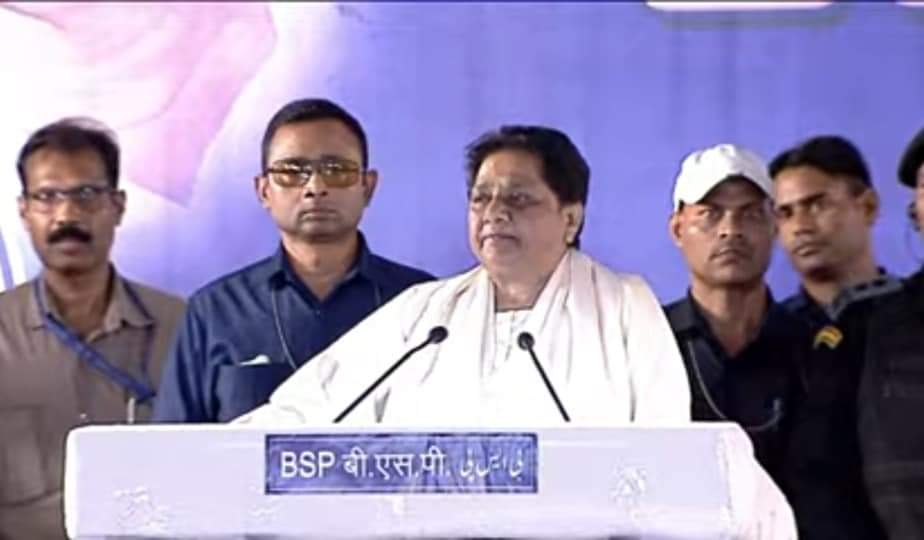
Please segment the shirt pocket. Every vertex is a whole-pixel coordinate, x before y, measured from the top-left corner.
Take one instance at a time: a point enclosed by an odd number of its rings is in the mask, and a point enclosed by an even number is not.
[[[234,419],[246,413],[267,402],[273,392],[292,372],[291,367],[286,364],[270,364],[245,366],[233,365],[219,366],[216,388],[216,392],[219,404],[217,417],[220,422],[226,422]]]
[[[42,451],[39,441],[39,409],[35,407],[13,407],[0,409],[0,505],[14,505],[30,501],[44,495],[46,491],[45,475],[42,464]]]

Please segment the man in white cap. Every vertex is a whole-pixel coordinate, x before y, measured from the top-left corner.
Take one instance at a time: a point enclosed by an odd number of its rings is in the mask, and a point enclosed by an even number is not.
[[[690,382],[693,421],[734,421],[743,427],[754,444],[756,458],[787,495],[786,458],[792,413],[800,400],[798,367],[808,353],[809,333],[803,324],[774,300],[764,278],[771,259],[775,230],[772,208],[772,184],[763,161],[755,153],[735,145],[723,144],[690,154],[683,162],[673,192],[673,210],[669,223],[670,236],[683,254],[689,269],[691,285],[686,296],[664,308],[679,345]],[[797,522],[800,516],[799,508],[794,505]]]

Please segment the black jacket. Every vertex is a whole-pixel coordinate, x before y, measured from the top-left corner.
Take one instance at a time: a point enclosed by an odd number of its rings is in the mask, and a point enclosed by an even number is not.
[[[790,487],[789,499],[796,512],[801,538],[815,540],[884,540],[887,536],[870,498],[863,475],[864,457],[858,427],[860,406],[858,395],[866,357],[867,330],[873,313],[902,287],[898,279],[884,274],[872,282],[856,286],[846,291],[827,309],[815,302],[804,290],[784,302],[791,311],[808,324],[812,334],[812,351],[802,370],[805,397],[794,419],[790,439],[791,451],[787,459],[785,483]]]
[[[924,539],[924,269],[907,282],[904,291],[883,303],[871,317],[868,330],[866,365],[859,393],[859,431],[864,460],[864,475],[872,503],[891,540]]]

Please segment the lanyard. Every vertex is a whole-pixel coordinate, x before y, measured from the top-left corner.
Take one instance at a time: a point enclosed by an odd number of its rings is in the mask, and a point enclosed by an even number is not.
[[[281,345],[285,359],[294,372],[298,369],[283,328],[278,305],[277,297],[278,291],[283,285],[282,280],[274,280],[270,285],[270,296],[273,315],[273,319],[278,339]],[[378,283],[372,283],[373,288],[375,305],[372,311],[376,310],[382,305],[383,301],[381,289]],[[342,281],[346,281],[354,276],[356,272],[355,269]]]
[[[696,340],[688,337],[685,341],[686,348],[689,355],[693,370],[693,378],[698,385],[700,391],[709,408],[721,421],[738,423],[749,435],[760,433],[770,430],[776,431],[785,414],[783,407],[784,403],[783,398],[779,396],[773,398],[770,413],[762,423],[754,425],[746,425],[731,418],[717,405],[709,388],[719,381],[722,372],[720,367],[716,367],[713,361],[709,372],[704,376],[703,371],[696,353]]]
[[[37,281],[34,285],[35,298],[46,325],[62,344],[75,353],[79,359],[98,371],[131,394],[133,402],[142,403],[152,398],[156,393],[151,386],[134,378],[108,361],[103,355],[82,340],[51,314],[46,309],[39,290],[40,285]],[[147,330],[146,334],[144,354],[142,361],[142,372],[146,373],[153,342],[153,331]],[[151,318],[149,314],[134,291],[127,282],[123,282],[123,286],[131,300],[146,317]]]

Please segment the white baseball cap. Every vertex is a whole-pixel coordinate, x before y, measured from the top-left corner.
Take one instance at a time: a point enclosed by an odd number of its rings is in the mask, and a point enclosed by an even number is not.
[[[695,204],[701,201],[712,189],[731,176],[741,176],[749,180],[771,199],[772,197],[772,182],[769,176],[766,163],[755,153],[745,148],[730,144],[721,144],[706,149],[693,152],[684,159],[675,183],[673,194],[673,203],[675,212],[682,204]]]

